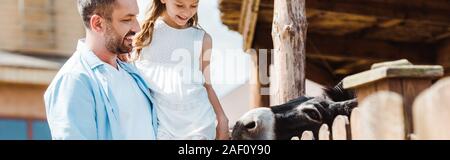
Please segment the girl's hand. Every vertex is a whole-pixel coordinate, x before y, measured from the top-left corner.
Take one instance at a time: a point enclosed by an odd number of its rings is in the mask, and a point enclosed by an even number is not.
[[[230,138],[229,127],[228,123],[228,118],[222,116],[218,118],[218,124],[216,130],[216,139],[219,140],[229,140]]]

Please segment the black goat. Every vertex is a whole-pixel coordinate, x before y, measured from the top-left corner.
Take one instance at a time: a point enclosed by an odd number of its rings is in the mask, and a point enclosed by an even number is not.
[[[232,140],[288,140],[295,136],[301,135],[304,131],[308,130],[313,132],[315,137],[318,137],[318,132],[322,124],[327,124],[331,126],[336,116],[341,115],[345,115],[350,116],[352,109],[357,106],[357,102],[353,92],[352,91],[344,90],[341,83],[334,87],[325,89],[324,97],[307,97],[303,96],[288,102],[284,104],[267,108],[259,108],[251,110],[245,114],[238,120],[233,128],[232,135]]]

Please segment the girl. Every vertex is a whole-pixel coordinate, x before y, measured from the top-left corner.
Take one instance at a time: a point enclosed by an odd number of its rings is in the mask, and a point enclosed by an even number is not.
[[[157,112],[159,125],[157,139],[187,139],[204,140],[221,139],[219,140],[229,139],[228,120],[215,93],[210,82],[209,63],[212,45],[212,39],[205,31],[199,28],[197,12],[199,0],[153,0],[152,5],[143,23],[141,32],[136,35],[135,41],[136,51],[136,65],[149,83]]]

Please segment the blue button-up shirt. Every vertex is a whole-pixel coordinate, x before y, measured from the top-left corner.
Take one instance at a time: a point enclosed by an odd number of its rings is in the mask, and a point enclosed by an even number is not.
[[[119,124],[119,116],[118,107],[114,98],[110,91],[111,87],[115,87],[109,85],[104,73],[107,71],[106,64],[97,57],[86,45],[83,40],[79,40],[76,52],[73,55],[64,65],[53,80],[44,95],[47,118],[53,139],[77,139],[100,140],[123,139],[125,138]],[[138,72],[134,65],[118,61],[118,65],[131,75],[139,87],[149,101],[153,128],[153,136],[156,137],[157,123],[156,108],[152,106],[152,99],[148,85],[143,78]]]

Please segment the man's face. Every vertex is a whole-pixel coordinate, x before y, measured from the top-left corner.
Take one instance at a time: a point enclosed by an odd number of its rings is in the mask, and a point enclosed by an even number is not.
[[[106,44],[106,48],[111,52],[117,54],[124,54],[132,52],[133,46],[132,41],[133,37],[136,33],[140,31],[140,27],[136,17],[138,16],[139,10],[136,0],[117,0],[113,10],[112,16],[111,17],[111,21],[106,20],[105,28],[106,28],[104,35],[105,40]]]

